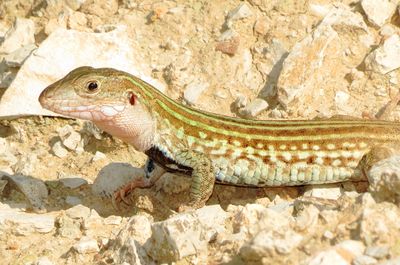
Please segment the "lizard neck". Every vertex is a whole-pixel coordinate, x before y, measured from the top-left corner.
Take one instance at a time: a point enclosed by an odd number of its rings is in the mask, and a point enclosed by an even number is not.
[[[95,121],[94,123],[101,129],[106,132],[112,135],[133,146],[137,150],[143,152],[150,149],[154,142],[156,131],[156,119],[148,112],[143,109],[139,114],[137,109],[133,110],[133,108],[128,105],[125,110],[119,113],[119,114],[108,120]]]

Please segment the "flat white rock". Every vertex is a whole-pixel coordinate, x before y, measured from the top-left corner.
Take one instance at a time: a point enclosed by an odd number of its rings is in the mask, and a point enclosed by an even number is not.
[[[82,237],[79,242],[76,243],[73,247],[78,253],[83,254],[95,252],[99,252],[99,248],[96,240],[88,237]]]
[[[80,66],[105,67],[111,67],[131,73],[148,82],[155,84],[154,80],[148,78],[141,73],[150,74],[150,69],[141,64],[142,60],[138,52],[134,50],[135,45],[124,26],[118,26],[114,30],[103,33],[90,33],[71,30],[59,29],[55,31],[30,55],[22,66],[16,77],[4,94],[0,101],[0,117],[15,117],[27,115],[40,115],[61,116],[52,112],[42,109],[38,101],[38,98],[43,89],[55,81],[61,78],[74,69]],[[156,84],[156,88],[163,88],[160,84]]]
[[[12,208],[5,204],[0,204],[0,230],[1,232],[5,231],[14,233],[18,235],[29,235],[33,233],[48,233],[52,231],[55,227],[54,223],[55,221],[55,214],[53,213],[39,214],[22,212],[24,210],[16,208]]]

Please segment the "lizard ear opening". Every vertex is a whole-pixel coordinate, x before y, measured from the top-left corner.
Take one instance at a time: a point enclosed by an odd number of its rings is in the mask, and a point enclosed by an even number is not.
[[[131,105],[135,105],[136,103],[136,95],[135,94],[131,92],[129,95],[129,102]]]

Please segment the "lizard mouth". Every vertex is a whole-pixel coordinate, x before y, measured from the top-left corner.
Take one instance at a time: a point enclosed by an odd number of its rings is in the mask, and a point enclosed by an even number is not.
[[[43,100],[39,98],[42,107],[51,111],[65,116],[70,117],[86,120],[97,121],[107,121],[112,119],[119,114],[124,111],[125,107],[124,105],[74,105],[74,101],[64,100]]]

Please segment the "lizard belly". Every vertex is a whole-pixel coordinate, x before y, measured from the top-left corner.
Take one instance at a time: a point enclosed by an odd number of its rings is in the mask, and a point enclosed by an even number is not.
[[[216,181],[220,183],[237,185],[242,186],[291,186],[309,184],[315,184],[341,182],[348,180],[360,180],[364,178],[362,172],[358,169],[346,166],[341,166],[323,165],[302,163],[294,164],[288,164],[281,161],[276,161],[276,163],[267,164],[260,160],[238,159],[230,161],[223,157],[217,157],[212,159],[215,172]]]

